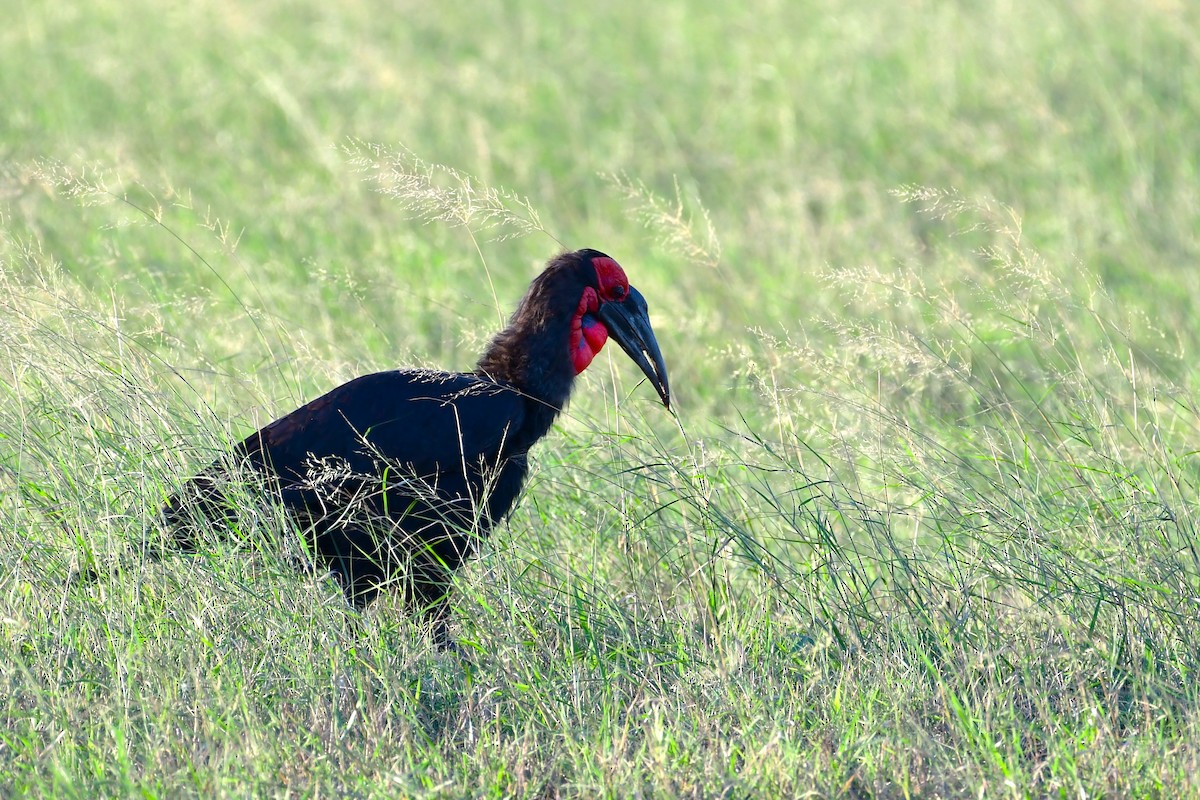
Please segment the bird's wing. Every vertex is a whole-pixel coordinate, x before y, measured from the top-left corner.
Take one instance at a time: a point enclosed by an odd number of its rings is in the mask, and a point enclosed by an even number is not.
[[[510,387],[468,375],[415,370],[399,370],[366,375],[350,381],[261,429],[243,442],[240,450],[285,480],[303,477],[314,459],[339,459],[355,473],[374,473],[382,461],[403,464],[424,475],[455,469],[461,465],[477,464],[481,457],[492,462],[509,449],[524,420],[525,404],[520,394]]]

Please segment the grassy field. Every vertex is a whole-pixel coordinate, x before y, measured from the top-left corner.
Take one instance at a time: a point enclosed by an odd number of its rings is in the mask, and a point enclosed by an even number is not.
[[[282,3],[0,0],[0,685],[0,796],[707,797],[1200,797],[1200,368],[1200,5],[1176,0],[759,3],[613,2],[585,11],[560,3]],[[523,503],[459,579],[452,628],[468,657],[439,653],[393,602],[356,619],[333,583],[288,568],[289,524],[271,511],[248,512],[249,539],[197,558],[146,564],[117,558],[175,485],[256,426],[358,373],[408,364],[467,369],[544,260],[566,245],[610,252],[647,297],[677,399],[673,417],[615,347],[584,375],[569,411],[537,450]],[[120,566],[114,580],[73,587],[68,573],[89,559]]]

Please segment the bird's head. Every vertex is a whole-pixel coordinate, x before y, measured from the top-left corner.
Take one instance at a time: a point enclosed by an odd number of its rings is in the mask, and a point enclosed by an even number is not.
[[[630,285],[624,270],[614,259],[596,250],[586,249],[567,254],[583,284],[571,323],[569,347],[575,374],[582,372],[599,352],[609,337],[613,338],[642,371],[654,387],[665,406],[669,408],[669,387],[665,364],[649,320],[647,303],[639,291]]]
[[[652,384],[668,409],[670,400],[666,367],[649,321],[646,300],[628,281],[626,274],[614,259],[596,250],[586,249],[556,255],[530,286],[507,327],[496,336],[479,362],[479,372],[511,382],[547,402],[550,407],[561,408],[568,396],[574,377],[586,369],[610,337],[632,358]]]

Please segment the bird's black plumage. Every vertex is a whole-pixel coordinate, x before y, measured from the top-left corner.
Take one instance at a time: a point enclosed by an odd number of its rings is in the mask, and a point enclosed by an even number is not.
[[[668,404],[666,372],[641,298],[614,260],[592,249],[556,256],[532,284],[506,328],[495,336],[472,374],[404,369],[365,375],[336,388],[245,438],[230,454],[187,482],[164,506],[162,515],[177,548],[197,550],[196,521],[229,517],[229,500],[222,486],[243,467],[263,479],[264,490],[290,511],[310,542],[313,555],[340,578],[348,599],[362,608],[383,589],[395,586],[413,608],[430,614],[444,639],[444,614],[450,574],[471,554],[475,543],[509,512],[520,492],[527,470],[527,452],[547,431],[568,400],[575,376],[610,335],[634,358]],[[606,331],[596,339],[597,324]]]

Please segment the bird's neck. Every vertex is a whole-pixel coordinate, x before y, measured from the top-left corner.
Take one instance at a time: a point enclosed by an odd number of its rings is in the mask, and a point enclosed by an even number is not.
[[[566,404],[570,396],[575,374],[568,347],[570,321],[543,317],[533,320],[518,316],[509,326],[494,337],[477,363],[476,374],[511,385],[525,396],[529,402],[526,426],[539,429],[531,432],[534,439],[543,435]]]

